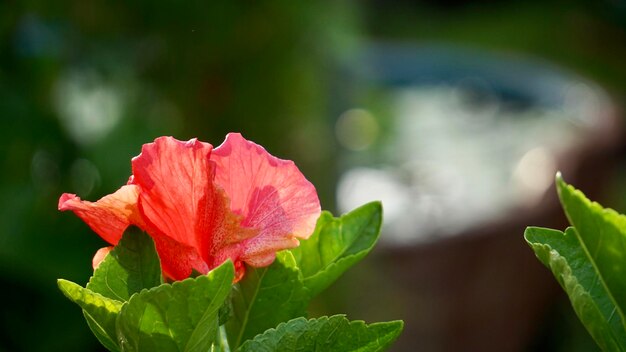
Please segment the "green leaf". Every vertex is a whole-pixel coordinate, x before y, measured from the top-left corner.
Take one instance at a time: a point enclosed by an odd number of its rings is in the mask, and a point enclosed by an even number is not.
[[[88,284],[87,288],[104,296],[123,302],[128,301],[133,294],[147,288],[159,286],[162,282],[162,277],[159,259],[152,239],[145,233],[131,230],[126,232],[116,246],[106,257],[95,271]]]
[[[88,289],[82,287],[70,281],[59,279],[58,286],[65,296],[81,307],[89,325],[94,334],[103,345],[111,351],[120,351],[119,347],[116,341],[116,318],[122,306],[121,302],[105,297]]]
[[[112,331],[107,331],[102,327],[102,323],[98,321],[89,314],[83,309],[83,314],[87,322],[88,326],[94,335],[103,346],[108,350],[113,352],[117,352],[121,351],[119,346],[116,341],[116,334],[115,329]],[[115,320],[112,321],[115,322]]]
[[[233,350],[243,342],[268,329],[274,327],[280,323],[296,317],[304,316],[309,302],[309,295],[303,284],[293,255],[288,251],[278,252],[276,259],[272,265],[264,268],[246,267],[246,272],[244,277],[238,284],[233,287],[232,300],[232,315],[226,324],[226,329],[231,350]]]
[[[117,328],[118,340],[123,351],[208,351],[217,336],[219,318],[218,313],[225,300],[229,295],[234,277],[234,267],[231,261],[227,261],[219,267],[213,270],[207,275],[167,284],[148,290],[144,290],[133,296],[122,308],[117,320]]]
[[[610,209],[605,209],[596,202],[592,202],[585,197],[583,193],[566,184],[561,177],[557,174],[557,187],[562,204],[570,223],[576,228],[582,247],[592,263],[598,275],[599,283],[604,286],[616,305],[616,313],[624,323],[624,311],[626,307],[626,261],[626,217]]]
[[[626,351],[626,331],[623,326],[623,318],[617,313],[618,309],[613,301],[591,259],[581,245],[579,237],[574,228],[568,228],[565,233],[549,229],[530,227],[525,231],[525,238],[541,262],[551,269],[555,277],[568,295],[575,312],[599,346],[605,351]]]
[[[312,298],[331,284],[350,267],[359,261],[369,253],[375,244],[379,237],[382,220],[382,207],[380,202],[372,202],[358,208],[338,218],[333,218],[329,212],[323,212],[318,221],[315,231],[309,239],[301,241],[300,246],[291,250],[303,275],[305,288],[309,289]]]
[[[343,314],[333,316],[307,320],[303,318],[298,318],[279,325],[274,329],[269,330],[242,345],[238,352],[268,352],[293,351],[356,352],[383,351],[398,338],[403,328],[403,321],[395,321],[367,325],[362,321],[349,321]]]

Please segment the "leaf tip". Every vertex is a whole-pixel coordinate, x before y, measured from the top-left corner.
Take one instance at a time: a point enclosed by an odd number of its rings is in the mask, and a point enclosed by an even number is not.
[[[530,241],[530,236],[531,238],[534,232],[535,228],[536,227],[529,226],[525,228],[524,235],[523,235],[526,242],[530,244],[531,240]]]
[[[75,297],[73,297],[75,293],[77,287],[82,288],[81,286],[71,281],[63,279],[57,279],[57,285],[60,291],[69,299],[73,301],[75,301]]]
[[[382,201],[379,200],[373,201],[365,205],[368,206],[375,208],[376,211],[382,213],[383,208]]]
[[[64,289],[70,286],[74,283],[73,282],[63,279],[57,279],[57,285],[60,290],[64,291]]]
[[[381,200],[376,200],[362,205],[358,207],[350,212],[342,215],[342,217],[350,214],[361,213],[366,213],[371,214],[370,216],[378,217],[382,222],[383,210],[383,206]]]
[[[540,242],[538,238],[537,238],[542,232],[544,233],[547,231],[557,231],[555,230],[545,229],[545,228],[533,226],[528,226],[524,232],[524,239],[528,245],[532,247],[539,242]]]
[[[556,172],[555,176],[555,180],[558,182],[563,180],[562,174],[560,170]]]
[[[564,188],[568,185],[565,181],[561,172],[562,171],[557,171],[556,175],[555,176],[555,180],[557,191],[559,194],[560,196],[560,194]]]
[[[229,258],[228,258],[217,267],[208,272],[206,276],[208,277],[212,277],[216,275],[218,275],[218,273],[224,273],[226,276],[231,277],[231,281],[234,280],[236,272],[235,265],[233,261]]]
[[[229,258],[227,258],[222,264],[222,265],[230,268],[234,271],[235,266],[233,260]]]
[[[404,329],[404,320],[395,320],[393,321],[383,322],[370,324],[369,327],[380,326],[386,326],[387,328],[388,344],[393,343],[402,333]]]
[[[395,325],[398,332],[402,332],[404,328],[404,321],[402,320],[397,320],[390,322]]]
[[[575,189],[564,180],[561,172],[560,171],[556,173],[555,180],[557,192],[557,193],[562,204],[565,205],[564,202],[564,196],[565,196],[575,190]],[[572,188],[569,191],[568,188]]]

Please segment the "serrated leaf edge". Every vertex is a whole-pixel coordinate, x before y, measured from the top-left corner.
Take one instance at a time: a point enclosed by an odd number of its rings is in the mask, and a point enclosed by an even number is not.
[[[559,284],[570,298],[571,305],[579,319],[586,326],[586,321],[581,317],[582,311],[574,303],[572,297],[576,292],[584,294],[587,299],[586,301],[591,303],[598,316],[604,317],[595,299],[593,299],[589,292],[579,281],[577,277],[573,272],[568,260],[549,244],[545,243],[531,241],[528,236],[531,232],[543,228],[533,227],[528,227],[525,231],[524,238],[533,250],[538,259],[546,266],[547,266],[556,278]],[[548,263],[543,262],[537,252],[536,248],[540,248],[549,254]],[[623,351],[619,344],[619,340],[614,334],[613,329],[609,329],[611,337],[620,350]],[[587,329],[597,343],[601,345],[600,340],[595,337],[595,330]],[[605,286],[603,286],[605,292],[615,307],[617,306]],[[573,230],[577,240],[582,247],[581,241],[574,227],[568,227]],[[546,229],[559,234],[565,236],[564,232],[552,229]],[[565,279],[565,277],[573,279],[568,285]],[[584,252],[586,257],[591,262],[589,255],[585,250]],[[560,264],[560,268],[555,268],[553,264]],[[601,346],[603,350],[607,350],[608,346]],[[602,280],[599,274],[597,279]],[[554,271],[558,271],[558,274]]]
[[[362,320],[349,320],[346,314],[338,314],[330,316],[320,316],[322,317],[308,319],[304,317],[298,317],[285,322],[280,323],[275,327],[269,329],[262,333],[258,334],[254,337],[246,341],[235,350],[238,351],[243,348],[245,344],[258,338],[260,338],[265,335],[273,334],[284,326],[296,321],[310,322],[314,321],[318,322],[329,321],[332,319],[342,318],[347,320],[349,326],[363,325],[367,328],[373,327],[384,324],[397,324],[399,325],[398,329],[394,330],[392,334],[395,333],[395,334],[389,342],[388,344],[393,343],[403,330],[404,326],[404,322],[401,320],[396,320],[385,322],[377,322],[368,324]],[[381,337],[379,336],[377,340]]]
[[[622,222],[626,221],[626,217],[609,208],[605,208],[598,203],[587,198],[584,193],[573,186],[565,182],[560,172],[556,176],[557,190],[560,201],[570,224],[574,225],[574,223],[567,209],[569,207],[565,204],[563,192],[567,190],[575,197],[581,198],[583,202],[589,206],[594,211],[599,211],[604,216],[615,217]],[[618,314],[621,320],[623,328],[626,329],[626,321],[624,313],[621,308],[617,303],[613,294],[608,287],[604,278],[595,261],[577,230],[576,229],[575,233],[582,249],[588,258],[596,273],[598,273],[598,280],[602,285],[610,300],[616,308]]]
[[[138,292],[132,294],[128,301],[124,303],[118,315],[117,324],[117,338],[119,343],[122,334],[120,330],[119,322],[123,313],[123,311],[135,301],[141,297],[139,296],[149,295],[153,292],[160,290],[173,290],[182,285],[188,285],[192,281],[211,280],[211,277],[220,269],[226,265],[230,265],[232,276],[234,279],[234,265],[230,259],[228,259],[219,266],[215,268],[205,275],[189,278],[171,283],[164,283],[158,286],[151,288],[145,288]],[[205,319],[206,310],[199,322]],[[232,285],[228,289],[229,292]]]

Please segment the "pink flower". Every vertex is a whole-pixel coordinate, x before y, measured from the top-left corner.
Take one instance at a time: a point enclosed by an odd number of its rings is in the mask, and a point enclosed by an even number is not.
[[[175,280],[187,279],[194,269],[204,274],[229,259],[233,261],[237,270],[237,281],[244,273],[244,263],[258,268],[272,264],[277,251],[295,247],[299,244],[298,238],[308,238],[313,231],[320,212],[320,204],[314,186],[305,178],[292,161],[281,160],[271,155],[262,147],[243,138],[240,134],[230,133],[222,145],[215,149],[209,144],[193,139],[183,143],[171,137],[159,137],[153,143],[145,144],[140,155],[132,159],[132,173],[129,182],[114,193],[106,196],[94,203],[82,200],[74,194],[63,194],[59,200],[59,211],[72,210],[106,241],[115,246],[129,225],[134,225],[146,231],[154,240],[164,274]],[[106,256],[107,250],[99,250],[94,259],[94,268]]]

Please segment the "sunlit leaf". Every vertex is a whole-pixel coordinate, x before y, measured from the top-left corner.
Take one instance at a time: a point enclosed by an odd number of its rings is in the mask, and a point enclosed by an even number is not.
[[[208,351],[217,336],[219,320],[218,313],[231,289],[234,276],[234,267],[232,262],[228,261],[219,267],[213,270],[209,274],[164,285],[148,290],[144,290],[134,296],[123,306],[117,320],[118,340],[123,351],[200,351],[204,352]]]
[[[602,282],[601,274],[596,269],[592,260],[581,244],[578,234],[574,228],[568,228],[565,233],[549,229],[530,227],[525,232],[525,239],[530,245],[541,262],[551,269],[555,277],[568,295],[576,314],[600,347],[605,351],[626,351],[626,331],[623,325],[623,321],[613,300],[610,293]]]
[[[343,314],[333,316],[307,320],[303,318],[298,318],[279,325],[274,329],[269,330],[242,345],[238,352],[270,352],[293,351],[354,352],[368,352],[383,351],[398,338],[403,328],[403,322],[397,321],[378,323],[367,325],[362,321],[349,321]]]
[[[65,296],[81,307],[89,325],[94,334],[105,347],[111,351],[120,351],[119,347],[116,341],[116,318],[122,306],[121,302],[105,297],[101,295],[67,280],[59,279],[58,286]]]
[[[102,295],[122,302],[126,301],[135,293],[147,288],[158,286],[162,283],[162,277],[159,259],[152,239],[145,233],[138,231],[127,231],[119,242],[94,272],[88,284],[87,288]]]
[[[626,305],[626,217],[610,209],[606,209],[597,203],[587,199],[582,192],[567,184],[558,175],[557,180],[557,187],[562,205],[571,224],[575,227],[580,239],[581,245],[590,258],[599,275],[600,283],[606,287],[616,305],[616,312],[623,322]]]
[[[380,202],[373,202],[362,206],[338,218],[334,218],[329,212],[323,212],[317,223],[315,231],[309,239],[301,241],[300,246],[291,250],[302,273],[305,287],[309,290],[312,297],[317,295],[331,284],[349,268],[365,257],[372,249],[379,237],[382,220],[382,207]]]

